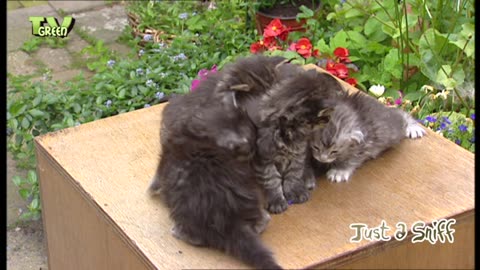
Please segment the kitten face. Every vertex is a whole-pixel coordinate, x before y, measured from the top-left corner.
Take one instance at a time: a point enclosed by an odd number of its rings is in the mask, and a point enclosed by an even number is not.
[[[314,128],[311,148],[313,157],[320,162],[325,163],[331,163],[337,160],[343,160],[353,155],[356,147],[364,141],[364,135],[362,131],[355,126],[356,118],[350,115],[347,110],[338,110],[341,108],[336,108],[327,124]]]

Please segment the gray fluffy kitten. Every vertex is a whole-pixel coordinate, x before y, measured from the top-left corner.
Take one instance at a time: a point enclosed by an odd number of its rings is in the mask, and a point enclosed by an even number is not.
[[[288,72],[280,77],[284,78],[277,81],[258,103],[260,120],[254,122],[258,126],[257,137],[257,150],[254,165],[257,176],[265,192],[268,212],[280,213],[286,210],[289,203],[303,203],[309,199],[309,189],[314,189],[316,180],[310,163],[311,159],[308,145],[311,135],[312,127],[324,122],[325,118],[317,117],[317,112],[323,108],[323,100],[340,96],[346,93],[338,82],[329,75],[312,70],[306,71],[300,68],[292,70],[291,64],[283,64]]]
[[[355,169],[367,160],[375,158],[385,150],[397,144],[404,138],[420,138],[426,134],[425,130],[407,113],[400,109],[387,107],[368,95],[360,92],[341,98],[330,100],[329,109],[320,111],[318,115],[331,118],[325,126],[315,128],[313,135],[313,141],[311,146],[313,157],[320,162],[328,164],[327,178],[335,182],[348,181]]]
[[[172,230],[174,236],[191,244],[213,247],[224,251],[259,269],[281,269],[268,248],[263,245],[259,235],[266,227],[270,219],[262,204],[261,189],[257,182],[251,161],[256,149],[256,129],[245,109],[244,105],[266,91],[274,80],[270,71],[284,58],[250,57],[238,61],[227,66],[216,74],[209,75],[197,88],[194,92],[172,99],[164,109],[161,131],[162,156],[155,176],[149,188],[152,194],[160,194],[170,211],[170,216],[175,224]]]

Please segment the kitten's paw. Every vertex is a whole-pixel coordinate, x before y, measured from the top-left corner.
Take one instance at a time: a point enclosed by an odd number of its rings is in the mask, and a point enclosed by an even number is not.
[[[287,210],[288,206],[288,204],[284,197],[278,197],[268,202],[267,209],[270,213],[277,214],[281,213]]]
[[[305,186],[308,190],[312,190],[316,188],[316,179],[313,177],[305,179]]]
[[[330,169],[327,173],[327,177],[330,181],[335,182],[337,182],[348,181],[351,176],[353,171],[349,169]]]
[[[426,133],[425,129],[418,124],[416,123],[412,123],[408,125],[406,129],[406,136],[409,138],[414,139],[423,137]]]
[[[266,228],[271,219],[271,217],[269,213],[265,210],[262,209],[262,216],[256,223],[253,227],[253,229],[257,234],[261,234]]]
[[[175,226],[171,228],[171,233],[174,237],[178,239],[186,242],[191,244],[192,245],[199,246],[203,245],[203,241],[199,238],[197,238],[191,237],[187,235],[181,230],[179,226],[175,225]]]
[[[298,189],[292,189],[289,191],[284,193],[287,202],[292,203],[299,204],[308,201],[310,195],[308,190],[302,185],[303,186],[296,188]]]

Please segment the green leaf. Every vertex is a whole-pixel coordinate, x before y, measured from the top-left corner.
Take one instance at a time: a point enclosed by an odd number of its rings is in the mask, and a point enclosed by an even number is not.
[[[450,74],[452,70],[450,65],[442,65],[442,68],[438,70],[437,74],[436,81],[437,82],[441,84],[447,88],[454,88],[462,84],[465,78],[465,74],[463,70],[459,69],[454,72],[450,78],[449,74]]]
[[[475,50],[475,32],[474,25],[469,23],[466,23],[462,25],[462,31],[457,35],[450,35],[449,38],[450,43],[453,44],[462,50],[463,50],[467,57],[471,57],[474,56]]]
[[[415,91],[417,92],[412,92],[407,94],[402,98],[405,100],[416,101],[420,100],[420,98],[425,94],[419,91]]]
[[[346,15],[344,15],[346,19],[356,17],[363,16],[363,13],[357,9],[353,9],[353,8],[349,10],[344,14]]]
[[[118,96],[119,99],[124,99],[126,94],[126,90],[127,89],[123,88],[119,91]]]
[[[11,130],[16,131],[18,128],[18,124],[19,124],[17,119],[13,119],[9,120],[9,126],[13,129]]]
[[[30,208],[33,209],[38,209],[40,205],[39,199],[38,198],[34,198],[31,202],[30,204]]]
[[[330,41],[330,48],[334,49],[333,50],[338,47],[343,47],[347,48],[350,46],[350,42],[347,41],[347,35],[345,31],[343,30],[338,31],[336,34]]]
[[[333,49],[332,51],[329,46],[328,46],[323,38],[319,40],[316,45],[315,48],[319,49],[320,53],[325,53],[329,54],[333,53]]]
[[[346,33],[348,37],[352,43],[350,48],[361,48],[368,44],[368,40],[360,33],[355,31],[347,31]]]
[[[22,188],[24,189],[19,189],[19,195],[25,200],[27,200],[30,195],[30,191],[28,189]]]
[[[37,98],[36,96],[32,102],[33,107],[37,107],[41,102],[42,100],[42,96],[37,96]]]
[[[137,85],[137,87],[141,93],[145,95],[148,91],[148,88],[144,87],[146,86],[141,85]]]
[[[33,109],[28,112],[34,117],[40,117],[45,115],[45,113],[44,112],[37,109]]]
[[[9,111],[13,117],[17,116],[21,114],[26,110],[27,106],[22,103],[18,102],[16,103],[15,103],[10,107]]]
[[[330,13],[329,13],[326,18],[327,21],[331,21],[332,19],[336,18],[336,13],[334,12]]]
[[[299,8],[302,13],[299,13],[297,16],[297,18],[303,19],[304,18],[310,18],[314,16],[314,11],[310,9],[303,5],[302,4]]]
[[[25,117],[24,117],[21,123],[22,128],[24,129],[28,129],[30,125],[30,121]]]
[[[372,17],[370,17],[366,22],[364,26],[364,32],[365,34],[371,42],[380,42],[386,39],[387,35],[381,31],[382,25],[376,18]]]
[[[14,186],[20,187],[23,181],[21,177],[17,175],[16,175],[12,177],[12,182],[16,185]]]
[[[38,180],[37,181],[37,176],[35,171],[31,170],[29,170],[27,175],[27,179],[30,184],[36,184]]]
[[[390,73],[397,79],[401,78],[402,74],[402,67],[400,63],[399,62],[399,53],[398,49],[395,48],[390,50],[388,54],[385,56],[384,63],[384,70]]]
[[[74,104],[72,106],[75,113],[79,113],[81,112],[81,108],[80,104],[76,103],[72,103]]]

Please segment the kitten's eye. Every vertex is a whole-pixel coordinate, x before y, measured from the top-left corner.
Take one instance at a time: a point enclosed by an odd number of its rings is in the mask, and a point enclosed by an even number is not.
[[[339,151],[336,150],[334,150],[329,153],[331,154],[335,154]]]

